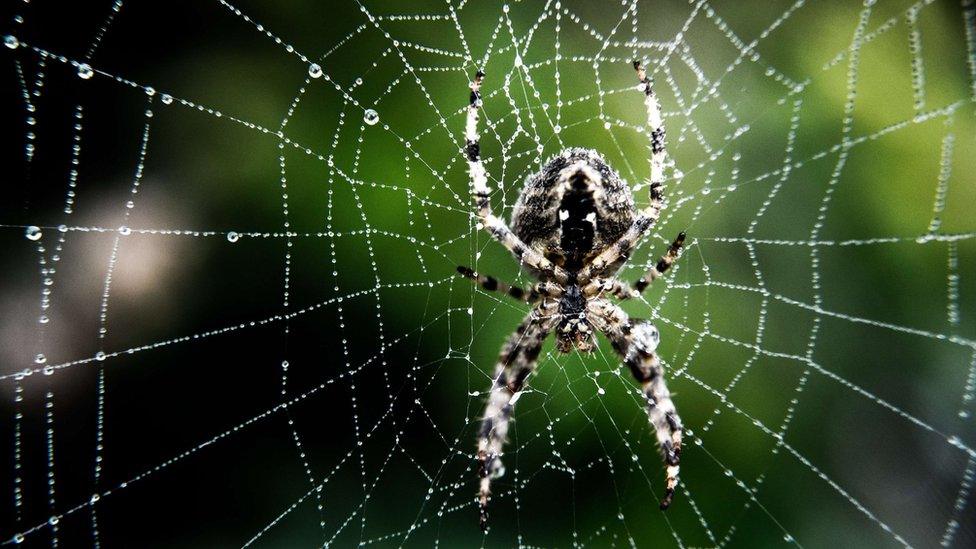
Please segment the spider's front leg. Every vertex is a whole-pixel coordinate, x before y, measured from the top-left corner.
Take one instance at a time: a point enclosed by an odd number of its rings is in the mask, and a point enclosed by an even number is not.
[[[523,389],[526,379],[534,369],[544,341],[552,327],[554,312],[545,307],[541,306],[534,309],[521,323],[515,333],[511,335],[503,347],[493,375],[493,381],[478,437],[477,454],[480,480],[479,497],[480,524],[483,530],[487,530],[488,520],[487,506],[490,495],[491,479],[501,476],[503,470],[501,457],[517,395]]]
[[[645,96],[644,102],[647,113],[646,125],[651,130],[650,164],[651,168],[650,187],[650,202],[647,212],[656,220],[663,205],[663,199],[664,167],[666,159],[665,139],[666,135],[660,104],[653,90],[652,83],[640,61],[635,59],[633,65]]]
[[[652,84],[641,62],[634,60],[633,65],[644,96],[644,102],[647,113],[647,126],[650,130],[651,140],[649,202],[648,207],[638,212],[631,226],[617,242],[610,246],[593,260],[580,274],[580,278],[585,281],[600,276],[609,268],[617,268],[627,258],[634,247],[647,230],[657,222],[664,204],[663,199],[664,167],[666,159],[665,142],[665,129],[659,101],[653,91]]]
[[[664,379],[660,361],[655,352],[659,342],[659,332],[651,322],[643,320],[631,320],[623,310],[604,299],[593,299],[588,306],[589,315],[596,327],[604,333],[642,387],[642,392],[646,400],[649,421],[654,430],[666,467],[666,485],[665,494],[660,503],[660,507],[663,511],[670,506],[678,480],[682,435],[682,425]]]
[[[480,136],[478,132],[479,111],[482,101],[480,90],[485,74],[479,70],[471,84],[470,102],[467,111],[465,131],[465,153],[469,167],[470,182],[476,205],[476,212],[480,222],[486,230],[521,262],[533,271],[543,280],[555,280],[564,284],[569,278],[565,270],[545,258],[542,254],[526,245],[502,220],[491,213],[490,198],[487,175],[480,154]]]

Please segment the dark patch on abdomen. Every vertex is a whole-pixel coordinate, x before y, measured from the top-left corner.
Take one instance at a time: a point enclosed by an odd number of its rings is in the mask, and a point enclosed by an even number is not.
[[[581,174],[577,174],[571,182],[571,187],[563,195],[559,210],[568,212],[568,217],[560,222],[561,234],[560,245],[565,254],[566,259],[565,268],[571,270],[579,270],[583,265],[583,258],[593,249],[594,233],[594,224],[585,219],[590,214],[596,212],[592,193],[587,187],[585,179]]]

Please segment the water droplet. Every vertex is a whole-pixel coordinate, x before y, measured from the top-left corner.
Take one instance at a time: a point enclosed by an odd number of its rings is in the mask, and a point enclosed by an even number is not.
[[[106,353],[103,351],[98,351],[95,355],[95,360],[98,361],[104,361],[106,358]]]
[[[376,125],[379,121],[379,116],[378,112],[372,109],[367,109],[364,113],[364,122],[369,125]]]
[[[38,353],[35,357],[34,362],[37,364],[43,364],[47,361],[46,356],[42,353]]]
[[[25,536],[21,533],[18,533],[13,536],[12,541],[16,544],[21,544],[25,540]]]
[[[321,66],[313,62],[308,69],[308,74],[313,78],[317,78],[321,77],[323,73]]]
[[[147,96],[151,97],[155,95],[156,91],[153,87],[145,87],[144,90]]]
[[[49,376],[53,374],[54,373],[54,369],[52,366],[48,365],[43,368],[42,372],[45,376]]]
[[[558,124],[553,127],[553,129],[554,133],[558,134],[561,133],[562,129],[562,127]]]
[[[127,226],[120,226],[118,230],[119,233],[124,236],[127,236],[131,234],[131,229]]]
[[[41,229],[37,226],[28,226],[25,233],[26,238],[33,241],[37,241],[42,237],[42,233]]]
[[[510,8],[508,4],[504,4],[502,9],[504,13],[509,13]]]
[[[231,231],[227,233],[226,237],[229,242],[233,243],[238,241],[240,236],[237,232]]]
[[[100,499],[100,495],[98,494],[93,494],[90,499],[90,503],[93,504],[99,501]]]
[[[19,40],[15,36],[11,35],[6,35],[4,39],[5,45],[10,49],[16,49],[19,45]]]
[[[794,539],[789,533],[785,533],[783,537],[783,540],[788,543],[793,543]]]
[[[168,94],[164,94],[161,96],[161,100],[163,104],[168,105],[172,104],[173,100],[172,96]]]
[[[92,78],[94,74],[92,67],[86,63],[78,65],[78,69],[77,73],[80,78],[87,80]]]
[[[58,524],[59,520],[60,519],[56,516],[52,516],[48,519],[48,523],[53,526]]]

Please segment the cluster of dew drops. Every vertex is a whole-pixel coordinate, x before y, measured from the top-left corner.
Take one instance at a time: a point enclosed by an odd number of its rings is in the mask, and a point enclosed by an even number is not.
[[[366,124],[371,126],[376,125],[379,121],[379,115],[377,111],[371,108],[369,108],[364,110],[364,114],[363,119]],[[321,66],[315,62],[309,65],[308,73],[310,77],[316,79],[322,77],[324,73]]]
[[[43,236],[43,231],[40,226],[32,225],[25,228],[25,236],[28,240],[36,242],[40,240]],[[42,353],[38,353],[34,359],[34,363],[39,366],[43,366],[43,374],[50,375],[54,372],[54,367],[47,364],[47,357]],[[108,356],[102,351],[100,351],[95,355],[95,360],[100,361],[104,361]],[[67,232],[69,228],[65,225],[61,225],[57,227],[59,232]],[[49,320],[46,315],[40,317],[39,322],[45,325]],[[27,369],[20,375],[25,376],[32,374],[31,369]],[[128,227],[122,227],[118,230],[123,234],[127,234]]]

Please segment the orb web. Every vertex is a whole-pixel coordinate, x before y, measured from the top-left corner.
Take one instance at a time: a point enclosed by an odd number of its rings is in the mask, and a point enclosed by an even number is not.
[[[10,181],[1,221],[9,256],[3,315],[5,542],[118,544],[153,536],[159,544],[302,545],[730,546],[749,544],[817,545],[853,539],[867,546],[969,546],[976,537],[973,508],[976,378],[974,185],[976,57],[974,2],[874,2],[838,7],[798,0],[759,8],[712,1],[531,2],[357,3],[306,14],[223,0],[197,5],[136,6],[120,1],[61,10],[25,2],[14,7],[4,50]],[[625,310],[659,325],[665,374],[687,429],[678,496],[667,514],[656,510],[664,474],[639,391],[604,340],[592,356],[560,355],[548,344],[517,406],[502,479],[495,480],[490,531],[477,529],[474,440],[497,351],[527,309],[455,276],[459,264],[523,286],[533,282],[476,224],[462,149],[468,80],[485,69],[482,145],[497,215],[509,215],[524,179],[566,146],[599,149],[646,205],[649,137],[630,62],[644,59],[663,107],[668,133],[667,208],[620,276],[637,279],[682,229],[690,242],[671,272]],[[73,42],[44,23],[70,15]],[[159,22],[188,24],[186,40]]]

